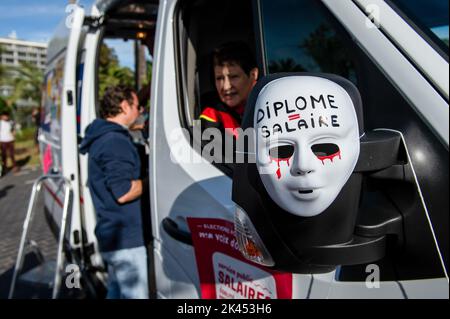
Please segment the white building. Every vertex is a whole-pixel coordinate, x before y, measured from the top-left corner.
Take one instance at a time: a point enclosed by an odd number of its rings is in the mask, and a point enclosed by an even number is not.
[[[13,38],[0,38],[0,45],[2,48],[0,56],[0,64],[10,66],[19,66],[21,62],[27,62],[32,64],[43,70],[45,69],[46,58],[47,52],[47,44],[35,42],[20,40]]]

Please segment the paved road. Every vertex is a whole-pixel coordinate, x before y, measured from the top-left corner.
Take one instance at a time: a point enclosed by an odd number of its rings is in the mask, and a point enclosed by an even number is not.
[[[33,182],[37,178],[42,174],[40,168],[25,168],[19,172],[14,174],[11,172],[0,178],[0,299],[7,297],[20,241],[23,223],[25,216]],[[38,245],[45,258],[51,256],[56,249],[56,242],[51,234],[45,221],[43,213],[43,203],[42,196],[38,198],[36,214],[33,222],[30,227],[30,234],[29,239],[34,240]]]

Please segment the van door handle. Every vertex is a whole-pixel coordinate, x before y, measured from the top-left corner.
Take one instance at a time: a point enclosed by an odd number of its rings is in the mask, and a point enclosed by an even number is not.
[[[182,230],[178,227],[177,223],[170,218],[167,217],[162,220],[162,226],[163,228],[168,234],[170,236],[174,239],[183,243],[187,245],[193,246],[192,238],[190,233]]]

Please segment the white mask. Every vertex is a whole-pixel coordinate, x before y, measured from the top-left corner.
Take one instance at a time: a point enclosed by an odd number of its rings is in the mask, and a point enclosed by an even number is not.
[[[259,93],[255,107],[254,126],[257,130],[257,151],[256,164],[265,188],[276,204],[288,212],[298,216],[306,217],[315,216],[321,213],[331,205],[352,173],[358,160],[360,147],[357,115],[351,98],[345,89],[336,83],[324,78],[309,76],[289,76],[269,82]]]

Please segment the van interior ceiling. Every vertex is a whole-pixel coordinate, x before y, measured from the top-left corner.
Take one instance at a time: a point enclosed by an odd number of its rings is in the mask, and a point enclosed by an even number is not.
[[[116,5],[105,13],[104,24],[103,40],[111,40],[136,41],[135,49],[135,57],[137,56],[138,46],[147,47],[146,51],[151,55],[153,51],[154,38],[159,0],[153,0],[148,1],[140,0],[131,0],[129,1],[118,1]],[[143,84],[140,81],[135,81],[135,89],[139,90]],[[135,70],[138,70],[138,64],[140,59],[135,58]]]
[[[158,6],[158,1],[145,1],[141,0],[139,1],[133,0],[131,1],[127,1],[109,11],[106,16],[107,25],[105,31],[105,37],[111,38],[134,39],[141,39],[145,40],[147,35],[152,35],[155,30]]]
[[[185,85],[180,85],[186,90],[182,94],[187,97],[188,105],[185,105],[186,127],[192,126],[192,120],[197,119],[204,107],[218,102],[216,91],[212,74],[212,62],[211,55],[214,48],[231,41],[241,41],[246,43],[253,52],[255,52],[255,42],[252,1],[246,0],[213,1],[207,0],[181,2],[177,19],[178,44],[181,58],[180,67],[184,73]]]

